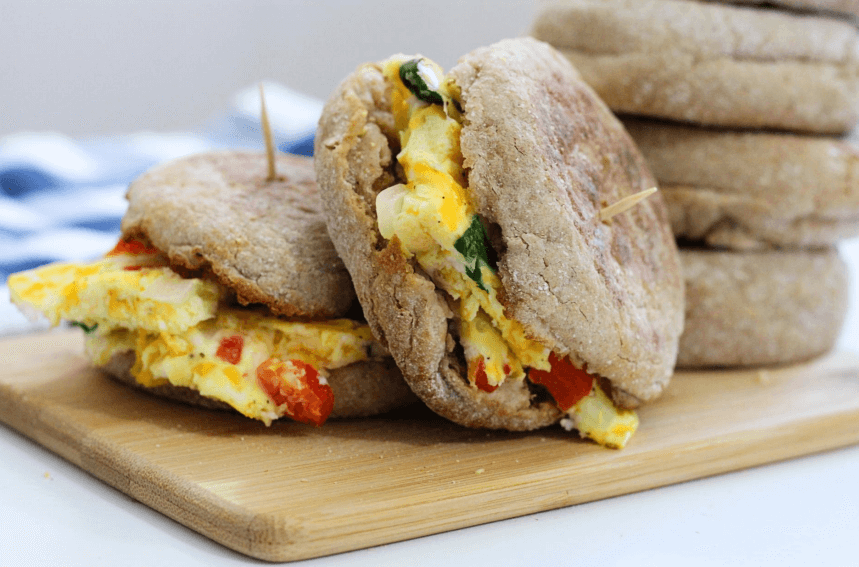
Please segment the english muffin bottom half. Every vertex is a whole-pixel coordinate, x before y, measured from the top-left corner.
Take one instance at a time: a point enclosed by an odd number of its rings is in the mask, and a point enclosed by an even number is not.
[[[765,366],[800,362],[827,353],[836,343],[847,312],[849,290],[848,269],[835,248],[813,250],[768,250],[743,252],[703,249],[680,249],[687,294],[686,319],[678,356],[678,367],[689,368]]]
[[[560,54],[542,42],[527,38],[503,41],[467,54],[447,75],[426,57],[397,55],[384,62],[363,65],[343,81],[325,105],[317,133],[315,163],[330,235],[353,280],[359,300],[374,335],[389,348],[412,390],[435,412],[465,426],[527,431],[559,422],[607,446],[623,446],[638,423],[632,408],[657,397],[670,380],[683,321],[683,282],[665,208],[658,194],[624,213],[603,222],[599,213],[608,205],[656,185],[644,161],[619,122]]]
[[[328,417],[354,417],[376,414],[416,400],[386,350],[374,340],[366,324],[348,317],[354,298],[350,279],[328,238],[310,159],[281,155],[276,160],[277,176],[268,179],[266,154],[259,152],[224,151],[194,155],[156,166],[131,184],[120,243],[102,259],[82,264],[54,264],[10,276],[11,297],[21,307],[44,314],[56,324],[61,320],[73,321],[86,331],[86,351],[93,363],[116,378],[160,396],[207,407],[230,408],[267,424],[284,417],[320,426]]]

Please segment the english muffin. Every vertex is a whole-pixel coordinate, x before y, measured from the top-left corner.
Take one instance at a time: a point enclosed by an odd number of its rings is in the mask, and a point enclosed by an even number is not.
[[[129,208],[122,222],[123,236],[116,248],[101,260],[85,264],[55,264],[12,275],[8,280],[12,298],[20,306],[46,314],[54,323],[68,319],[85,330],[87,351],[94,364],[121,380],[144,388],[151,393],[209,407],[229,407],[268,424],[282,416],[319,426],[329,417],[362,416],[382,412],[415,400],[386,350],[376,342],[366,324],[348,318],[354,297],[349,278],[328,237],[321,211],[311,159],[283,156],[277,158],[278,177],[269,180],[264,152],[214,152],[192,156],[157,166],[133,182],[128,191]]]
[[[558,47],[580,71],[585,81],[617,112],[723,127],[758,128],[837,134],[850,130],[857,120],[859,93],[859,32],[851,23],[832,17],[685,0],[559,0],[543,5],[533,25],[531,34]]]
[[[611,219],[600,220],[604,207],[655,185],[651,172],[622,126],[564,58],[545,43],[525,38],[505,41],[466,54],[446,76],[426,57],[397,55],[384,62],[363,65],[341,83],[324,107],[316,138],[315,167],[332,240],[351,275],[364,313],[376,337],[389,348],[412,390],[435,412],[465,426],[527,431],[559,422],[608,446],[623,446],[638,419],[628,410],[657,397],[671,378],[683,316],[683,293],[676,248],[663,204],[658,195]]]
[[[780,133],[720,130],[690,127],[672,123],[631,119],[625,119],[624,124],[647,160],[665,197],[675,235],[679,238],[716,247],[744,250],[780,247],[825,248],[859,233],[859,145],[837,138]]]
[[[680,249],[686,288],[686,319],[677,361],[678,367],[692,368],[754,366],[794,363],[825,353],[835,345],[846,313],[848,297],[847,268],[835,249],[811,251],[757,251],[744,253],[701,249]]]

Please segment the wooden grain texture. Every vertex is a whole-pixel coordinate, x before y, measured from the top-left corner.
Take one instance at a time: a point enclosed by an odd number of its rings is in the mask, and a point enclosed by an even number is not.
[[[0,420],[118,489],[220,543],[250,556],[277,561],[302,559],[376,545],[666,485],[859,442],[859,356],[840,352],[806,364],[761,371],[683,373],[676,375],[664,398],[640,410],[642,427],[624,451],[605,450],[556,428],[527,434],[464,429],[444,421],[417,407],[382,418],[330,422],[321,428],[284,422],[268,427],[231,413],[193,408],[161,400],[118,384],[86,366],[78,331],[57,331],[0,341]]]

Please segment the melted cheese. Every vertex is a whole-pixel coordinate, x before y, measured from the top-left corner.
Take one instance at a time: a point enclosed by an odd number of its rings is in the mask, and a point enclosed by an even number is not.
[[[164,258],[156,255],[119,254],[88,264],[54,264],[9,276],[9,286],[13,302],[44,314],[55,324],[62,320],[74,320],[96,329],[86,335],[86,348],[95,365],[104,365],[115,354],[133,350],[136,361],[131,371],[137,381],[146,386],[170,384],[194,389],[204,396],[227,403],[246,416],[268,423],[285,414],[285,408],[277,406],[257,381],[257,368],[269,359],[306,362],[319,371],[323,384],[326,371],[368,359],[374,343],[368,327],[349,320],[335,320],[323,322],[288,322],[248,309],[225,307],[219,300],[225,292],[217,283],[194,278],[183,279],[166,267]],[[223,339],[241,337],[241,357],[234,363],[218,355]]]

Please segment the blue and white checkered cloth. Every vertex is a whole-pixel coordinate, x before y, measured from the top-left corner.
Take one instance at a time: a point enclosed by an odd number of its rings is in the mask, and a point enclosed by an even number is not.
[[[125,190],[132,180],[157,163],[191,154],[218,148],[264,148],[259,118],[259,97],[257,85],[237,93],[232,108],[213,119],[198,132],[171,134],[140,133],[122,136],[90,139],[73,139],[58,133],[20,133],[0,139],[0,336],[46,327],[46,323],[30,323],[11,305],[6,280],[10,274],[54,261],[79,261],[97,258],[112,248],[118,239],[121,218],[126,211]],[[267,83],[265,87],[267,110],[277,146],[284,152],[312,156],[313,137],[322,106],[321,101],[306,97],[277,84]]]

